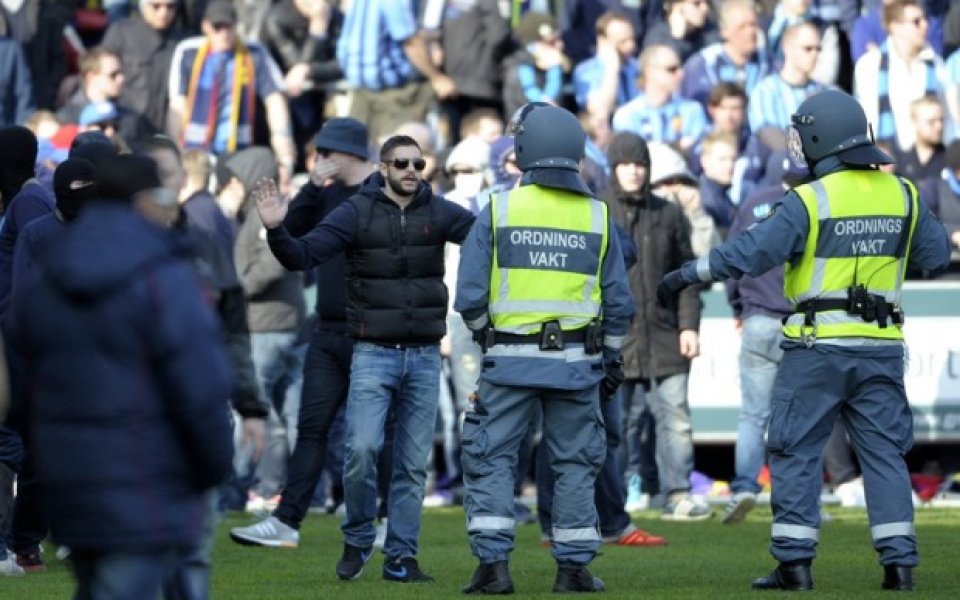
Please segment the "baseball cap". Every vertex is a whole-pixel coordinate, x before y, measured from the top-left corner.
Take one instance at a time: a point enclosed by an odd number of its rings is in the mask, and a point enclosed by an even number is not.
[[[236,24],[237,19],[236,15],[236,11],[232,2],[225,0],[214,0],[207,5],[203,15],[203,19],[213,24],[228,24],[232,25]]]

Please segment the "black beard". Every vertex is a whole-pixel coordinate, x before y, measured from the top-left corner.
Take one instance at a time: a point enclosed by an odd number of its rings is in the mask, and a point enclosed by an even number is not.
[[[408,197],[412,198],[415,194],[416,190],[411,193],[407,193],[402,187],[401,181],[390,177],[385,178],[388,185],[393,192],[399,196],[407,198]]]

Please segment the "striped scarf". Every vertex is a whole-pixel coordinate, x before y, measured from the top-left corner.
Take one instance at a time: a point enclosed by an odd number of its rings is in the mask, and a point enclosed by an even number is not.
[[[233,56],[224,57],[223,62],[210,60],[210,45],[207,40],[199,47],[192,66],[187,94],[187,108],[183,117],[182,143],[184,147],[210,150],[213,144],[221,108],[218,104],[220,88],[229,77],[231,59],[233,64],[230,95],[229,130],[226,152],[233,152],[237,149],[252,145],[256,92],[256,76],[253,57],[238,37],[234,42]],[[201,85],[201,81],[210,82],[210,85]]]
[[[878,119],[876,136],[878,141],[889,143],[896,143],[896,125],[890,98],[890,80],[889,76],[890,60],[889,40],[884,42],[880,49],[881,53],[877,83],[878,95]],[[928,58],[923,60],[926,71],[924,95],[937,95],[939,90],[934,60]]]

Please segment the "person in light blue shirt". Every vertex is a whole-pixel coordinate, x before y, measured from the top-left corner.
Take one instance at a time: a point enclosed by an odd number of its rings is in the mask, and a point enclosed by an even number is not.
[[[636,49],[635,30],[627,17],[615,12],[608,12],[603,14],[597,22],[597,51],[595,56],[579,64],[573,72],[573,82],[576,101],[580,110],[595,115],[612,115],[614,111],[637,95],[638,64],[634,56]]]
[[[640,55],[640,63],[643,76],[643,88],[641,94],[614,112],[613,131],[630,131],[638,134],[646,140],[674,144],[685,150],[689,149],[702,137],[708,126],[706,115],[703,108],[699,103],[679,97],[678,92],[683,71],[679,57],[673,48],[664,45],[646,47]]]
[[[816,66],[821,47],[821,38],[818,28],[813,24],[806,21],[786,28],[783,34],[781,46],[785,62],[779,72],[763,78],[750,93],[748,107],[748,119],[751,130],[756,133],[767,127],[775,129],[780,135],[790,123],[789,119],[801,102],[814,93],[821,91],[827,87],[811,78]]]
[[[388,135],[406,122],[423,120],[435,97],[441,100],[456,95],[456,84],[451,78],[440,71],[430,59],[424,37],[419,34],[413,0],[364,0],[351,3],[350,9],[345,12],[344,22],[337,45],[337,57],[347,82],[355,91],[349,115],[368,125],[371,141]]]
[[[711,89],[719,82],[736,82],[749,94],[757,83],[771,71],[766,50],[758,44],[759,30],[753,1],[747,0],[725,0],[719,12],[719,26],[723,42],[708,46],[690,58],[684,66],[684,77],[680,91],[683,96],[705,104]]]

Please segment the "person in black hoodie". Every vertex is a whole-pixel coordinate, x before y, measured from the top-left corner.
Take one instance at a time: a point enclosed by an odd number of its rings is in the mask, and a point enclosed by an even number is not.
[[[296,547],[299,543],[299,530],[327,461],[328,436],[335,418],[347,399],[353,344],[348,332],[346,312],[347,298],[347,272],[345,255],[341,252],[316,268],[317,289],[316,308],[317,321],[305,359],[296,445],[287,465],[287,481],[279,504],[270,517],[252,525],[231,529],[230,536],[236,543],[271,547]],[[299,237],[311,231],[329,214],[358,192],[363,181],[370,173],[368,158],[368,130],[359,120],[347,117],[330,119],[323,126],[315,140],[318,157],[307,181],[290,204],[282,223],[291,235]]]
[[[699,352],[698,330],[702,305],[697,288],[688,288],[680,298],[678,305],[667,310],[658,306],[655,292],[660,276],[693,257],[690,236],[690,225],[679,206],[652,194],[649,185],[650,155],[645,141],[635,133],[622,132],[613,137],[608,148],[608,158],[613,174],[610,187],[603,195],[615,223],[628,232],[637,245],[639,261],[627,271],[637,310],[624,344],[623,356],[626,379],[621,391],[627,418],[628,451],[635,454],[634,423],[645,409],[652,412],[656,425],[656,454],[661,490],[665,495],[665,505],[662,517],[668,520],[698,520],[710,517],[712,512],[708,506],[690,495],[689,477],[693,467],[693,446],[689,406],[687,402],[687,377],[691,361]]]
[[[231,374],[220,331],[182,242],[143,216],[156,213],[164,205],[155,163],[144,156],[119,156],[97,169],[98,200],[87,205],[63,241],[45,257],[43,279],[13,298],[13,337],[22,353],[31,414],[30,452],[34,453],[53,538],[71,548],[78,597],[156,597],[175,570],[179,557],[200,538],[206,510],[206,490],[221,482],[229,472],[232,454],[232,435],[225,404],[229,396]]]
[[[421,571],[416,560],[427,461],[436,419],[440,377],[439,341],[445,333],[448,293],[443,283],[445,242],[462,243],[475,219],[471,212],[434,194],[420,176],[425,164],[420,148],[412,138],[394,135],[381,146],[379,171],[368,178],[359,191],[302,238],[293,238],[282,224],[287,208],[272,182],[265,180],[255,194],[271,249],[286,268],[303,270],[346,251],[348,293],[347,326],[355,341],[346,414],[346,460],[344,482],[347,513],[342,528],[345,538],[344,553],[335,571],[343,581],[357,578],[372,554],[376,508],[376,461],[383,442],[384,425],[390,406],[396,405],[395,455],[388,503],[390,516],[385,548],[384,580],[418,582],[433,579]]]

